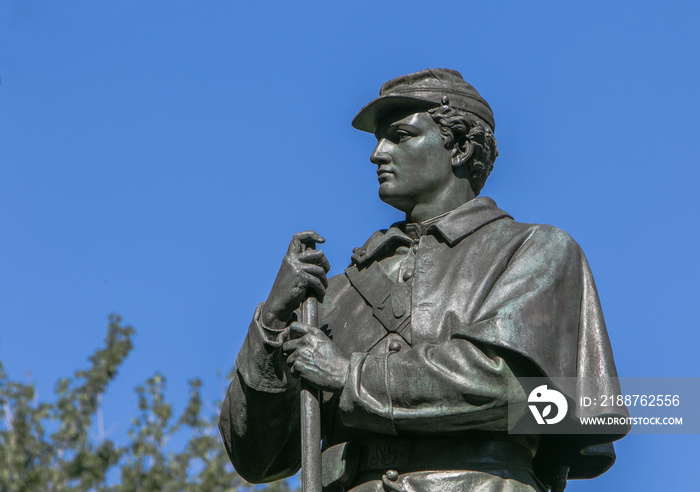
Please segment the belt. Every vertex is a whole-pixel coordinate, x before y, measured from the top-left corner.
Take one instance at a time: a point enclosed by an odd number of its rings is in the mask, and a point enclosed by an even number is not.
[[[351,483],[360,483],[371,480],[381,479],[382,475],[388,472],[398,474],[425,471],[465,470],[486,471],[509,478],[513,470],[518,469],[533,477],[532,456],[529,450],[519,445],[503,441],[462,439],[410,439],[390,438],[365,441],[355,441],[332,446],[323,452],[324,490],[344,490],[326,486],[333,484],[347,487]]]
[[[507,442],[490,440],[476,441],[465,439],[426,439],[416,440],[394,439],[384,439],[357,443],[360,449],[357,473],[394,469],[402,473],[430,470],[479,469],[505,466],[532,469],[532,454],[521,446]]]

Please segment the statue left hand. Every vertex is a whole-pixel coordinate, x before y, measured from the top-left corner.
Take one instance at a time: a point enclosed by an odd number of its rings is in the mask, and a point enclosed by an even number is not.
[[[302,378],[321,390],[332,391],[342,391],[348,378],[349,362],[340,352],[334,343],[319,329],[303,323],[295,322],[290,325],[287,335],[293,339],[285,341],[282,347],[283,353],[288,354],[287,363],[294,375]]]

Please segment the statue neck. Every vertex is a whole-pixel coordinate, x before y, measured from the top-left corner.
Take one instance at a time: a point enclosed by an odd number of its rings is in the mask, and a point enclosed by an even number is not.
[[[413,223],[420,223],[431,218],[442,215],[457,208],[476,197],[470,186],[466,180],[457,180],[454,186],[447,187],[430,200],[417,203],[409,210],[405,210],[406,218],[406,222]]]

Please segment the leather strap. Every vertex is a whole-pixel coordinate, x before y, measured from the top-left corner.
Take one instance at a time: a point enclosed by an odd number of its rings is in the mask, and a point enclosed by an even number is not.
[[[410,330],[405,329],[410,325],[411,301],[411,287],[404,283],[393,282],[383,271],[377,262],[373,262],[360,271],[354,264],[347,268],[345,273],[352,285],[372,309],[373,315],[389,333],[400,333],[410,345]]]

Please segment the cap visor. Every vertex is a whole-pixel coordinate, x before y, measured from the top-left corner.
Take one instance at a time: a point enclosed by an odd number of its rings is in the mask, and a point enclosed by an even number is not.
[[[379,119],[394,109],[408,108],[423,109],[427,109],[438,106],[438,103],[422,99],[397,95],[388,95],[377,98],[361,109],[352,121],[352,126],[359,130],[371,133],[375,133]]]

